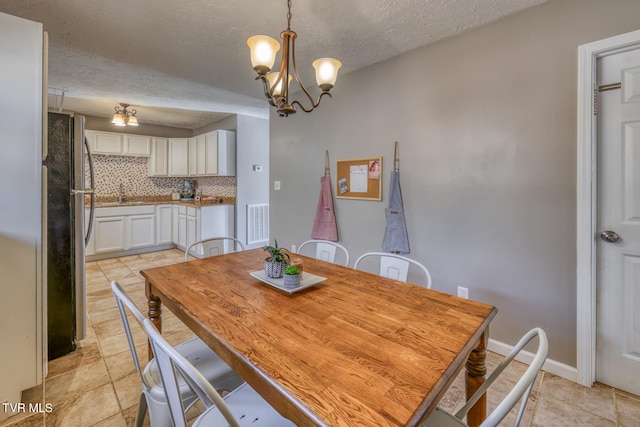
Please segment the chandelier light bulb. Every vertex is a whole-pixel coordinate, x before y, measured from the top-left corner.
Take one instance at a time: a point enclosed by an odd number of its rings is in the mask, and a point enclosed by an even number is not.
[[[342,64],[338,60],[331,58],[321,58],[316,60],[312,64],[316,71],[316,80],[320,88],[324,91],[329,91],[334,85],[337,79],[337,74]]]
[[[277,72],[271,72],[267,73],[266,77],[269,82],[270,89],[272,96],[282,96],[282,79],[279,81],[277,81],[279,73]],[[288,77],[288,87],[290,85],[292,78],[291,74]]]
[[[280,50],[280,45],[278,41],[268,36],[260,35],[250,37],[247,41],[247,45],[249,46],[251,55],[251,62],[254,69],[258,74],[263,75],[270,71],[274,64],[277,52]]]

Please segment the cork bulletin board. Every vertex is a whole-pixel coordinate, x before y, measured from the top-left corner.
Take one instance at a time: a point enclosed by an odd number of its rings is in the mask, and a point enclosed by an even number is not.
[[[336,198],[355,199],[381,201],[382,197],[381,191],[382,185],[382,157],[374,157],[361,159],[339,160],[336,163]]]

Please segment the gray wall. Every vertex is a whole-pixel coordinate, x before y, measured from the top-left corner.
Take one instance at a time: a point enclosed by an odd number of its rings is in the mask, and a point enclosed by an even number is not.
[[[237,115],[236,143],[237,166],[236,179],[237,190],[236,205],[236,224],[237,238],[246,243],[247,239],[247,204],[269,203],[269,120],[241,115]],[[253,165],[262,165],[262,171],[254,171]],[[245,247],[259,247],[260,243],[255,245]]]
[[[317,110],[281,119],[271,114],[271,180],[281,180],[282,191],[271,191],[271,235],[284,247],[309,239],[318,193],[325,149],[329,149],[335,190],[335,159],[383,156],[383,202],[335,200],[341,241],[349,248],[353,260],[364,251],[381,250],[389,173],[393,165],[393,141],[400,141],[401,179],[412,257],[425,264],[433,275],[434,289],[454,294],[458,285],[469,287],[470,298],[498,306],[499,312],[492,324],[491,337],[512,344],[532,326],[542,326],[550,336],[550,358],[574,367],[576,363],[576,151],[577,49],[580,44],[639,29],[640,3],[636,0],[554,0],[484,27],[340,77],[331,99],[325,99]]]
[[[220,129],[235,131],[237,126],[237,117],[235,114],[221,120],[194,130],[193,133],[195,136],[201,134]]]

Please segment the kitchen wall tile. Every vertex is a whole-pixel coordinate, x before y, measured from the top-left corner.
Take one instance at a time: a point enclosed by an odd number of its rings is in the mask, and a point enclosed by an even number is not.
[[[148,158],[143,157],[115,156],[93,155],[96,197],[115,197],[119,196],[120,183],[124,185],[126,196],[130,198],[138,196],[169,196],[172,192],[181,191],[185,178],[180,177],[147,177],[147,166]],[[236,182],[235,177],[222,177],[214,176],[212,177],[192,177],[197,187],[201,187],[205,196],[214,196],[235,197],[236,191]],[[89,176],[88,162],[85,162],[85,176]]]

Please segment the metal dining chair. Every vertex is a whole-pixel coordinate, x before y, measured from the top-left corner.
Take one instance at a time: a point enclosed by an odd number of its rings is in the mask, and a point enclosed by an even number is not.
[[[174,427],[186,427],[185,410],[181,391],[177,385],[181,381],[187,384],[205,405],[206,410],[193,422],[192,426],[223,426],[282,427],[295,426],[295,424],[283,417],[274,409],[253,389],[246,382],[223,398],[193,364],[166,342],[153,324],[150,319],[145,319],[143,324],[151,343],[158,365],[167,398],[172,421]]]
[[[147,411],[148,411],[151,427],[171,427],[169,408],[160,376],[156,359],[148,362],[143,370],[137,355],[135,344],[127,315],[127,311],[142,325],[145,318],[124,290],[116,281],[111,281],[111,288],[114,293],[135,367],[142,382],[142,389],[135,421],[135,427],[142,426]],[[199,338],[196,338],[175,346],[175,351],[198,368],[207,381],[211,382],[212,387],[222,390],[233,390],[242,384],[243,380],[214,352]],[[198,396],[190,390],[187,384],[183,382],[179,385],[181,398],[186,408],[191,407],[197,400]]]
[[[342,245],[333,241],[312,239],[304,242],[298,247],[298,253],[301,253],[303,248],[308,245],[310,246],[315,244],[315,254],[314,258],[331,263],[335,263],[336,256],[336,252],[338,249],[342,251],[344,256],[344,263],[340,265],[348,266],[349,262],[349,254],[347,249]]]
[[[228,244],[231,243],[233,251],[244,251],[244,246],[241,241],[233,237],[221,236],[201,240],[193,243],[185,251],[185,255],[184,257],[185,261],[189,261],[189,256],[198,259],[227,253],[229,248]]]
[[[463,420],[471,408],[496,380],[505,369],[531,340],[538,336],[538,348],[532,362],[512,389],[480,425],[480,427],[496,427],[516,405],[521,400],[520,407],[513,426],[518,427],[522,418],[529,396],[535,382],[537,375],[541,369],[547,357],[548,349],[548,342],[546,334],[541,328],[534,328],[522,337],[512,350],[496,368],[478,390],[471,396],[463,407],[453,415],[438,407],[432,412],[422,427],[457,427],[466,426]]]
[[[380,263],[379,274],[381,276],[395,280],[407,282],[409,267],[412,265],[416,266],[425,279],[425,286],[430,289],[432,285],[432,279],[430,274],[426,267],[417,261],[404,256],[390,253],[376,252],[369,252],[360,256],[356,261],[354,265],[354,269],[362,269],[363,260],[367,258],[378,258]]]

